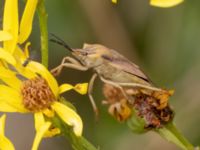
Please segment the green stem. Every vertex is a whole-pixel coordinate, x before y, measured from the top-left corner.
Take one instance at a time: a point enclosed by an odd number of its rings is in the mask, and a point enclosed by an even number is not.
[[[53,125],[61,130],[61,134],[68,139],[74,150],[97,150],[97,148],[96,148],[88,141],[82,136],[81,137],[77,137],[74,133],[71,127],[68,126],[61,121],[58,117],[54,117],[51,121],[52,121]]]
[[[184,150],[194,150],[194,146],[181,134],[173,123],[167,123],[169,124],[165,125],[165,127],[158,129],[155,131],[157,132],[164,138],[169,141],[175,144],[179,147]]]
[[[45,8],[44,0],[39,0],[38,7],[37,5],[37,10],[39,18],[40,31],[41,35],[40,40],[41,38],[41,50],[42,64],[47,67],[48,67],[48,37],[47,22],[47,14]]]

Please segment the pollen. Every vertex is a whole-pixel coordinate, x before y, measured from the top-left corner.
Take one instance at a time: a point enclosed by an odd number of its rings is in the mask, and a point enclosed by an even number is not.
[[[35,112],[40,111],[46,108],[49,108],[50,106],[56,99],[47,82],[44,78],[40,77],[35,77],[37,78],[27,80],[23,82],[22,88],[21,91],[23,99],[23,101],[22,101],[25,107],[26,108],[31,111]]]

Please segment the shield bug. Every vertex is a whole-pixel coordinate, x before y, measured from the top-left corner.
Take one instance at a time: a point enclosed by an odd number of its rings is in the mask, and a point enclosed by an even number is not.
[[[119,89],[124,96],[129,100],[127,93],[122,89],[125,87],[137,87],[154,91],[161,91],[163,89],[157,88],[153,85],[149,79],[140,69],[137,65],[133,63],[123,56],[116,51],[99,44],[84,44],[82,48],[72,48],[67,45],[63,40],[52,34],[53,38],[49,40],[65,47],[67,49],[72,53],[73,57],[68,56],[63,59],[61,64],[57,67],[52,70],[53,75],[59,75],[64,66],[65,67],[71,68],[82,71],[86,71],[91,68],[94,72],[94,73],[89,83],[88,94],[94,110],[97,115],[98,111],[96,105],[92,96],[92,88],[95,80],[97,76],[99,77],[102,82],[109,84]]]

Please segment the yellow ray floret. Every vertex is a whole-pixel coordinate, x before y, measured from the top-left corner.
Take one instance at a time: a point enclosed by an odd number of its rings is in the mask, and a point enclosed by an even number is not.
[[[37,133],[36,134],[32,148],[32,150],[37,150],[40,142],[42,139],[46,131],[47,131],[51,124],[50,122],[45,122],[39,129]]]
[[[51,106],[54,111],[55,109],[55,111],[62,120],[67,124],[73,127],[73,129],[74,133],[78,136],[81,136],[82,132],[83,126],[81,119],[73,110],[61,103],[56,102]]]
[[[0,49],[0,59],[4,59],[5,60],[9,63],[13,65],[17,64],[16,63],[15,59],[14,58],[10,53],[1,48]]]
[[[18,112],[23,113],[29,112],[24,106],[22,103],[22,98],[19,92],[5,85],[0,85],[0,92],[1,90],[0,97],[0,104],[5,104],[10,107],[8,108],[6,108],[5,105],[0,105],[0,111],[3,112],[7,112],[7,111],[4,110],[8,110],[8,112],[13,112],[14,112],[15,109],[17,113]],[[12,108],[14,109],[11,109]]]
[[[19,26],[18,17],[18,0],[6,0],[5,3],[4,9],[3,22],[3,30],[8,32],[12,35],[12,39],[10,40],[4,41],[4,49],[11,53],[13,53],[14,50],[17,43],[18,35],[18,24]]]
[[[28,0],[26,1],[26,5],[23,13],[22,16],[21,22],[19,24],[18,9],[18,0],[6,0],[5,3],[4,7],[3,22],[3,35],[0,30],[0,41],[4,41],[3,44],[3,48],[10,53],[13,54],[17,46],[17,43],[23,44],[28,38],[31,32],[32,28],[32,24],[34,16],[34,15],[38,1],[39,0]],[[6,34],[4,33],[7,32],[11,35]]]
[[[11,40],[12,39],[12,35],[7,31],[0,31],[0,41],[4,41]]]
[[[8,85],[14,89],[15,89],[19,91],[20,91],[21,85],[21,81],[16,77],[16,73],[10,70],[3,67],[0,67],[0,73],[1,71],[0,78],[1,80]]]
[[[39,145],[39,144],[44,136],[45,132],[48,131],[49,128],[51,124],[51,122],[47,121],[49,122],[44,122],[41,117],[42,113],[35,113],[35,120],[37,120],[35,124],[36,132],[36,136],[35,136],[32,148],[32,150],[37,150]],[[38,122],[41,121],[43,122]]]
[[[77,92],[83,95],[87,93],[88,85],[88,83],[78,83],[80,84],[75,84],[77,85],[73,86],[69,84],[62,84],[59,88],[59,92],[60,94],[70,90],[73,89]]]
[[[35,11],[38,1],[39,0],[27,0],[27,2],[25,3],[27,3],[23,14],[22,19],[20,23],[19,33],[19,37],[18,41],[20,44],[24,42],[29,36],[31,32],[32,28],[32,24],[34,16]]]
[[[183,2],[185,0],[150,0],[150,4],[153,6],[162,7],[167,7],[165,8],[169,7],[172,7],[177,5]]]
[[[0,149],[3,150],[14,150],[14,146],[13,145],[8,138],[5,137],[4,133],[5,127],[5,123],[6,115],[5,114],[1,116],[0,121]]]

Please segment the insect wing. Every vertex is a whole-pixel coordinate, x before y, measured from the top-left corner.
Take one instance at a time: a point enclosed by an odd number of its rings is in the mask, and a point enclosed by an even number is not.
[[[115,51],[116,50],[110,50],[110,51],[112,55],[108,55],[106,54],[101,56],[111,65],[112,65],[112,66],[124,71],[125,72],[129,73],[138,77],[148,82],[150,82],[150,81],[147,76],[143,73],[137,65],[131,62],[123,56]]]

